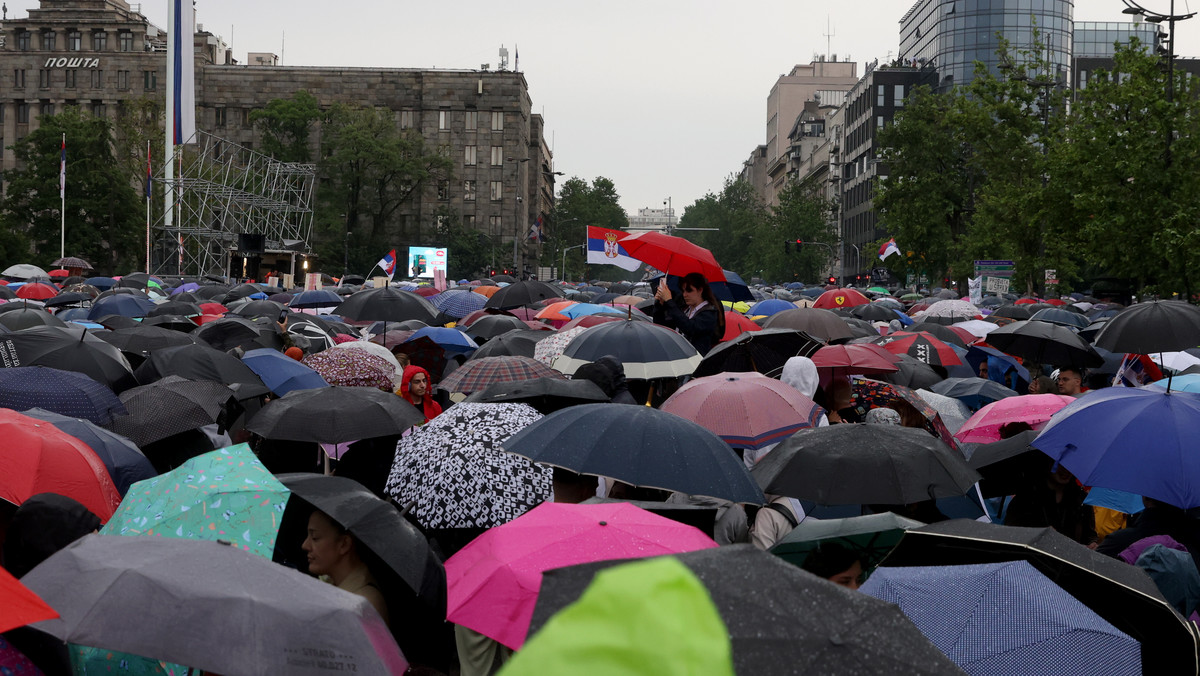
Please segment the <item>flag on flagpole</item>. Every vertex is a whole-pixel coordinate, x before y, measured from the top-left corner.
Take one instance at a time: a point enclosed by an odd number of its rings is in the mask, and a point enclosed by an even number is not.
[[[195,58],[194,53],[195,11],[191,2],[180,0],[170,0],[172,12],[171,16],[172,24],[168,30],[169,65],[173,70],[173,90],[170,94],[174,103],[172,125],[172,136],[174,146],[193,142],[196,133],[195,118],[195,84],[194,80]]]
[[[387,275],[390,281],[394,275],[396,267],[396,253],[394,248],[384,256],[377,264]]]
[[[880,260],[885,260],[890,256],[894,254],[901,254],[894,238],[893,238],[880,247],[879,253],[878,253]]]
[[[587,264],[602,264],[615,265],[629,271],[637,270],[643,263],[632,257],[620,246],[619,241],[627,237],[630,233],[594,226],[587,226]]]
[[[543,226],[542,217],[539,215],[535,223],[531,226],[528,239],[536,243],[541,243],[545,241]]]
[[[65,199],[66,162],[65,132],[62,137],[62,142],[60,160],[60,199]]]
[[[152,173],[151,150],[150,142],[147,140],[147,172],[145,186],[145,195],[147,199],[150,199],[152,195]]]

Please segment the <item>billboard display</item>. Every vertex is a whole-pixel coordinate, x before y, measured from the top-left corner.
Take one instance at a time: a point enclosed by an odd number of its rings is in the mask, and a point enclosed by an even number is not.
[[[433,278],[435,270],[441,270],[444,274],[447,269],[447,249],[443,248],[421,247],[408,247],[407,269],[403,272],[407,277]]]

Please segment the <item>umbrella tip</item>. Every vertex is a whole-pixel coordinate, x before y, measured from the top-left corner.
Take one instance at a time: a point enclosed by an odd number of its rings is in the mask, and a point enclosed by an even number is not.
[[[599,524],[601,526],[606,526],[608,525],[606,521],[600,521]]]

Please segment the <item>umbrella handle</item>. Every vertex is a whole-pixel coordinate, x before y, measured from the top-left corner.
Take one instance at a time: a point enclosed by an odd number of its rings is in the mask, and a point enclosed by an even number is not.
[[[652,381],[649,386],[649,390],[645,404],[646,407],[650,407],[652,406],[651,402],[655,391],[655,385]]]

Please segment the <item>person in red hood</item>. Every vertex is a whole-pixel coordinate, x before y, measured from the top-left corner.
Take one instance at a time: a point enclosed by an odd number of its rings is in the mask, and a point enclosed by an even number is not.
[[[431,383],[429,373],[421,366],[409,365],[404,368],[400,389],[396,393],[411,403],[424,413],[425,423],[442,413],[442,408],[430,395]]]

